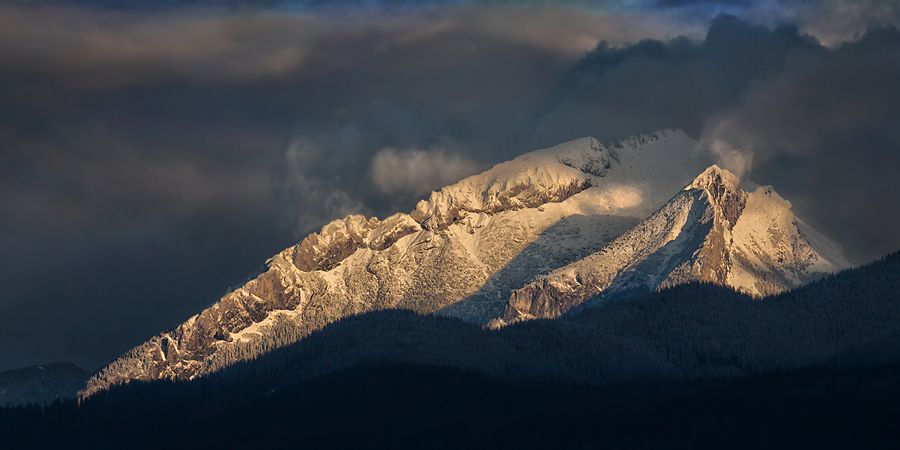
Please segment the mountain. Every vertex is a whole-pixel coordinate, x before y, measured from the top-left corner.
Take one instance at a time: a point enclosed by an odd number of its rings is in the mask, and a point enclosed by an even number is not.
[[[90,373],[72,364],[47,364],[43,365],[0,371],[0,406],[11,406],[31,404],[44,405],[54,401],[73,398],[78,391],[82,389]]]
[[[652,215],[593,254],[543,275],[512,293],[503,318],[494,325],[538,317],[553,318],[587,301],[594,303],[622,296],[651,291],[692,281],[707,282],[730,287],[756,297],[778,293],[806,283],[841,268],[846,264],[839,256],[828,259],[818,253],[806,239],[791,211],[790,203],[781,198],[771,187],[760,187],[751,192],[742,191],[737,177],[713,164]]]
[[[383,219],[350,216],[333,222],[268,260],[265,272],[180,325],[135,347],[91,378],[81,394],[84,399],[111,386],[135,380],[192,379],[288,345],[341,318],[370,311],[398,308],[453,317],[478,325],[508,323],[524,318],[553,316],[605,289],[602,285],[579,288],[577,296],[538,292],[533,286],[549,286],[564,273],[611,278],[615,292],[634,286],[642,290],[693,280],[707,280],[763,294],[794,287],[840,264],[816,253],[802,238],[787,204],[769,189],[747,194],[739,190],[733,176],[718,168],[709,169],[695,142],[678,130],[666,130],[606,146],[593,138],[584,138],[525,154],[433,193],[409,214],[399,213]],[[641,272],[658,263],[665,263],[652,281],[641,280]],[[597,261],[607,267],[597,276],[591,266]]]

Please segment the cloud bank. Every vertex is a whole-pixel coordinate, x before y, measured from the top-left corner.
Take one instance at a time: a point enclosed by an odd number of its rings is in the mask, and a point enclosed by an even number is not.
[[[887,1],[648,2],[502,2],[379,7],[211,8],[190,1],[185,8],[74,7],[64,4],[0,5],[0,205],[0,258],[11,263],[0,275],[0,341],[24,343],[0,348],[0,368],[65,359],[94,367],[215,300],[226,286],[240,284],[264,259],[329,220],[353,212],[381,215],[409,209],[429,190],[525,151],[590,134],[607,141],[661,128],[682,127],[756,182],[775,185],[809,221],[840,241],[858,262],[898,248],[900,188],[890,169],[900,167],[895,124],[899,122],[897,9]]]

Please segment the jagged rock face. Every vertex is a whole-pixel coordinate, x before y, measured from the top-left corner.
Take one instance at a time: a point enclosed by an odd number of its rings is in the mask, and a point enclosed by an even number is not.
[[[670,251],[677,245],[701,245],[697,238],[709,232],[712,224],[712,216],[705,204],[705,197],[700,191],[684,191],[652,216],[613,241],[598,252],[552,272],[512,292],[502,320],[494,322],[494,326],[521,320],[541,317],[548,318],[556,317],[609,288],[618,280],[618,290],[626,291],[656,280],[647,279],[658,277],[660,272],[669,272],[676,276],[683,277],[685,272],[690,272],[690,265],[685,263],[683,252]]]
[[[742,212],[746,203],[747,194],[741,190],[739,180],[733,174],[714,165],[708,168],[691,183],[690,187],[705,190],[712,205],[716,205],[718,210],[731,227],[736,223]]]
[[[318,270],[325,271],[331,270],[357,250],[363,248],[369,248],[373,250],[384,250],[403,236],[421,231],[421,226],[409,216],[404,214],[396,214],[382,221],[357,215],[351,215],[344,219],[335,221],[325,226],[320,233],[313,233],[298,244],[294,252],[293,263],[299,270],[309,272]]]
[[[724,230],[739,230],[746,197],[727,173],[711,173],[694,181],[706,185],[686,190],[653,215],[666,218],[658,231],[654,221],[641,223],[709,164],[696,156],[696,143],[679,131],[665,131],[607,146],[589,137],[523,155],[435,192],[408,214],[399,213],[382,220],[354,215],[335,221],[268,260],[266,271],[172,330],[159,334],[123,355],[91,379],[81,394],[84,398],[111,386],[133,380],[190,379],[294,342],[332,322],[354,314],[389,308],[406,308],[422,313],[444,314],[480,324],[527,315],[551,317],[564,312],[615,278],[625,289],[632,284],[643,286],[651,263],[658,260],[672,267],[655,284],[700,278],[721,283],[746,284],[753,280],[744,275],[728,281],[735,271],[724,270],[720,251],[730,240],[712,241],[725,232],[709,232],[718,225]],[[741,247],[740,259],[727,259],[748,274],[763,273],[771,253],[749,245]],[[559,277],[558,271],[582,261],[594,261],[606,270],[598,275],[575,271],[572,279]],[[675,251],[670,242],[701,238],[709,241],[683,243],[683,247],[705,249],[695,255]],[[748,241],[774,239],[775,234],[762,235],[747,226]],[[804,249],[791,247],[773,258],[802,253]],[[615,276],[624,268],[634,269],[628,276]],[[627,262],[646,261],[647,267]],[[692,226],[699,231],[681,233]],[[596,255],[616,255],[611,260]]]
[[[497,326],[538,317],[549,318],[558,316],[589,301],[594,304],[626,293],[643,292],[693,281],[707,282],[730,286],[752,295],[759,296],[780,292],[797,286],[838,268],[836,264],[819,255],[803,237],[790,210],[790,204],[776,195],[770,186],[749,193],[742,191],[734,175],[713,165],[652,215],[596,253],[542,276],[511,294],[503,318],[491,324]]]
[[[611,165],[612,152],[593,138],[578,140],[576,145],[564,145],[528,154],[511,161],[499,164],[486,173],[474,176],[430,194],[429,200],[420,201],[410,216],[429,230],[440,230],[474,213],[495,214],[504,211],[538,207],[547,203],[560,202],[591,187],[594,176],[603,177]],[[571,170],[561,170],[560,164]]]

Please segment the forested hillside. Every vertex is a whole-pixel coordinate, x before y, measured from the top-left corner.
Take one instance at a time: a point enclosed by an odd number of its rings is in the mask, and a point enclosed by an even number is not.
[[[715,448],[742,449],[775,448],[889,448],[900,439],[895,417],[900,416],[900,368],[806,370],[728,379],[697,379],[679,382],[617,384],[605,387],[552,383],[511,382],[457,369],[399,365],[358,367],[232,402],[233,387],[208,390],[203,396],[183,385],[174,389],[114,391],[78,408],[69,402],[46,410],[0,410],[0,430],[9,448],[38,449],[228,449],[249,448],[272,449],[328,449],[589,448]]]

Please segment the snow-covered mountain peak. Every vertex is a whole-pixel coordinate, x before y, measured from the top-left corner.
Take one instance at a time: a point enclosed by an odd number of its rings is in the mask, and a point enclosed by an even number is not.
[[[495,214],[503,211],[539,207],[548,203],[557,203],[594,186],[606,184],[610,191],[629,192],[640,197],[639,204],[631,204],[636,209],[646,214],[661,203],[660,192],[671,195],[669,185],[694,167],[697,162],[696,155],[691,154],[696,148],[696,143],[679,130],[664,130],[645,135],[632,136],[618,143],[607,145],[592,137],[579,138],[555,146],[526,153],[512,160],[498,164],[484,172],[469,177],[432,193],[428,199],[419,202],[411,216],[426,229],[435,230],[443,229],[473,213]]]
[[[710,202],[718,207],[725,219],[729,222],[729,226],[734,226],[745,205],[747,194],[740,187],[740,181],[734,174],[714,164],[709,167],[693,180],[687,189],[703,189],[709,197]]]
[[[689,187],[711,190],[719,190],[724,189],[737,192],[740,188],[740,180],[731,172],[715,164],[712,164],[692,181]]]
[[[538,276],[594,253],[662,205],[709,164],[697,151],[698,143],[679,131],[668,130],[605,145],[593,137],[582,138],[522,155],[434,192],[409,214],[399,213],[384,219],[350,216],[334,221],[269,259],[264,272],[175,328],[152,337],[111,364],[90,380],[83,396],[132,380],[191,379],[297,340],[347,315],[387,308],[403,308],[425,313],[439,313],[482,324],[502,315],[510,292]]]
[[[412,211],[378,219],[355,215],[336,220],[269,259],[265,271],[173,329],[153,337],[116,360],[89,381],[83,397],[130,380],[191,379],[294,342],[345,316],[392,307],[448,315],[482,325],[500,318],[552,317],[598,294],[609,292],[619,295],[697,279],[732,286],[757,295],[783,290],[803,283],[819,271],[830,271],[833,266],[809,247],[798,229],[788,203],[766,188],[748,194],[740,190],[736,176],[711,164],[696,142],[678,130],[666,130],[605,145],[594,138],[582,138],[525,154],[432,193]]]
[[[843,267],[840,258],[831,258],[829,252],[819,253],[801,231],[788,202],[779,196],[771,187],[765,186],[748,193],[741,190],[738,178],[728,171],[714,165],[704,170],[694,181],[651,215],[595,253],[537,278],[511,294],[504,318],[493,322],[493,327],[538,317],[555,317],[577,307],[593,305],[628,294],[644,292],[693,281],[700,281],[726,285],[757,297],[785,291]]]
[[[609,149],[592,136],[578,139],[546,149],[542,152],[555,156],[556,161],[564,165],[581,171],[587,174],[602,177],[606,175],[614,161],[618,163],[618,154],[613,150]]]
[[[443,229],[472,213],[483,213],[495,214],[502,211],[538,207],[549,202],[560,202],[590,187],[594,176],[603,176],[609,170],[614,159],[603,145],[594,138],[581,138],[552,147],[524,154],[510,161],[497,164],[485,172],[471,176],[431,194],[427,200],[421,200],[410,215],[427,229],[436,230]]]

